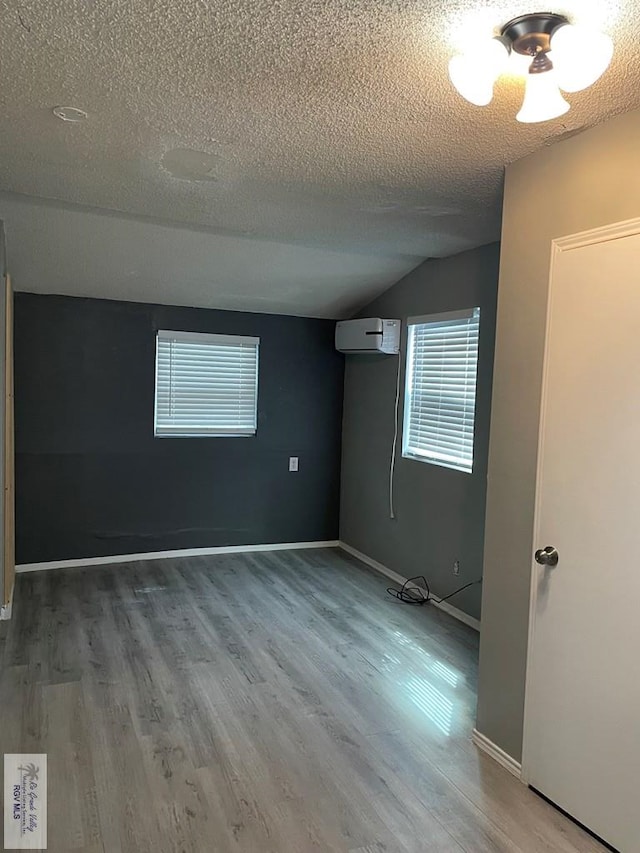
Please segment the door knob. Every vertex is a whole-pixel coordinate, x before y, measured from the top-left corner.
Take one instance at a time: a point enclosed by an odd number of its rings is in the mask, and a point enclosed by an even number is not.
[[[559,558],[558,552],[553,546],[548,546],[543,549],[537,550],[535,553],[535,559],[537,563],[547,566],[554,567],[558,564]]]

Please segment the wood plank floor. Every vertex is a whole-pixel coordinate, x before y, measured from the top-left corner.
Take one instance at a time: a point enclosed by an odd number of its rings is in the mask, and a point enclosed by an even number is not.
[[[477,634],[437,609],[406,607],[385,594],[386,581],[343,553],[331,550],[255,553],[19,575],[12,622],[3,624],[0,719],[1,752],[47,752],[49,771],[49,852],[188,853],[346,851],[361,853],[429,851],[594,853],[605,849],[471,745],[476,695]]]

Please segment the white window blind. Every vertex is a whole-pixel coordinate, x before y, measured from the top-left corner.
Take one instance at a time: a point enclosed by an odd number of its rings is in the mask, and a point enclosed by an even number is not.
[[[157,334],[156,355],[155,436],[251,435],[256,433],[257,423],[258,361],[259,338],[159,330]]]
[[[474,428],[480,310],[476,309],[409,319],[404,409],[403,456],[471,472],[473,468]]]

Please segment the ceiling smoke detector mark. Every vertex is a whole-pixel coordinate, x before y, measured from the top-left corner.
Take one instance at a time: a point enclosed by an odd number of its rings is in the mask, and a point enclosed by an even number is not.
[[[218,181],[220,177],[220,167],[222,163],[222,157],[217,154],[212,154],[201,151],[183,148],[177,148],[166,152],[161,159],[161,166],[173,177],[181,180],[194,181]]]
[[[78,108],[70,106],[57,106],[52,109],[53,114],[59,119],[65,122],[74,123],[84,121],[88,116],[87,112]]]

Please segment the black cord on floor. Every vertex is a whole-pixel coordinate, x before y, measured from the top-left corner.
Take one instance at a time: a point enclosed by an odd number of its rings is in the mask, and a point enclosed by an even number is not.
[[[404,603],[416,605],[424,605],[430,601],[439,604],[451,598],[471,586],[482,583],[482,578],[468,583],[452,592],[448,595],[441,598],[437,598],[431,594],[429,584],[424,576],[417,576],[406,581],[400,590],[392,588],[387,588],[387,593],[396,598]]]

